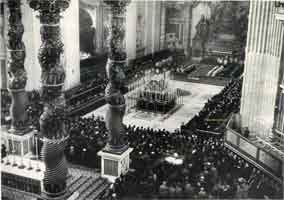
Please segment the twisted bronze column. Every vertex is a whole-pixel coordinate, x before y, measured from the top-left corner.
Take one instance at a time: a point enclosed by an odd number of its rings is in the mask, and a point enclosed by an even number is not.
[[[8,53],[8,88],[11,94],[12,102],[10,109],[10,113],[12,120],[11,127],[9,131],[16,134],[22,135],[28,131],[27,118],[26,109],[27,101],[27,97],[25,89],[27,78],[26,72],[24,67],[25,55],[25,46],[22,40],[23,35],[24,31],[24,27],[22,23],[21,4],[21,0],[7,0],[8,14],[8,39],[7,43]]]
[[[40,118],[40,133],[43,139],[43,146],[41,152],[42,158],[46,166],[46,170],[44,174],[44,193],[50,197],[59,197],[65,193],[66,189],[67,165],[64,153],[64,149],[67,142],[67,136],[64,124],[65,112],[65,99],[62,91],[65,79],[65,72],[61,60],[61,56],[63,52],[63,44],[60,39],[60,23],[61,13],[69,7],[70,0],[29,0],[29,4],[32,9],[39,12],[39,17],[41,25],[40,31],[42,43],[39,52],[38,57],[42,70],[41,79],[42,83],[41,92],[41,97],[44,103],[44,110]]]
[[[109,151],[113,153],[121,153],[125,151],[128,147],[125,141],[125,129],[123,123],[123,118],[125,111],[126,106],[125,101],[123,94],[126,89],[125,84],[125,78],[124,69],[126,65],[125,38],[126,7],[130,2],[130,0],[104,0],[105,3],[110,6],[111,10],[110,25],[108,42],[109,46],[108,53],[108,59],[106,67],[106,71],[109,81],[107,86],[105,90],[105,95],[108,106],[107,112],[105,118],[106,126],[109,132],[109,139],[107,144],[104,150]]]

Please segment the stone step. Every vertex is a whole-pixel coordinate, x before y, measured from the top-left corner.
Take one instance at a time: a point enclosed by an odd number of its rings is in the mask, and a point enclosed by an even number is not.
[[[80,188],[77,189],[79,190],[75,190],[80,194],[80,196],[85,193],[88,188],[91,187],[94,181],[95,180],[90,177],[88,180],[89,181],[86,181],[83,185],[82,184]]]
[[[82,178],[77,182],[75,183],[77,184],[75,184],[69,188],[70,192],[72,193],[76,191],[81,187],[83,186],[81,185],[83,185],[88,181],[90,181],[88,180],[92,178],[91,177],[81,176],[84,178]]]
[[[103,195],[105,190],[109,187],[110,184],[109,183],[105,183],[98,189],[97,194],[97,195],[95,199],[96,200],[100,200],[102,196]]]
[[[67,186],[69,189],[72,188],[76,183],[77,185],[77,181],[78,183],[82,178],[83,180],[83,176],[74,176],[69,180],[67,180]]]
[[[67,187],[68,187],[72,186],[70,185],[73,184],[81,177],[79,176],[72,176],[71,174],[70,178],[68,175],[67,182]]]
[[[103,178],[103,183],[96,189],[97,190],[93,192],[91,196],[90,195],[88,199],[91,200],[98,200],[103,193],[104,190],[109,187],[109,183],[104,179]]]
[[[93,192],[97,190],[98,186],[99,188],[100,186],[103,182],[102,179],[98,178],[100,179],[93,179],[93,184],[86,190],[85,191],[85,192],[81,194],[78,200],[84,200],[89,199],[89,197]]]

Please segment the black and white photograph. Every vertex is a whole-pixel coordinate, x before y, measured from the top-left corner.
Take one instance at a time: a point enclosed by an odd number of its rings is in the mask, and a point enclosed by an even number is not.
[[[284,198],[284,0],[0,0],[1,134],[1,185],[0,200],[203,200],[253,199],[280,200]]]

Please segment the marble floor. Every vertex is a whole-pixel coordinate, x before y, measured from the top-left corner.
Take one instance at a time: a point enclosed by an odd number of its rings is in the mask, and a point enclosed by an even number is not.
[[[173,131],[178,128],[179,128],[182,123],[186,123],[197,113],[202,109],[207,100],[216,94],[220,92],[223,88],[222,86],[218,86],[187,82],[178,81],[170,80],[170,88],[179,88],[186,92],[182,99],[182,104],[178,105],[170,114],[155,114],[150,112],[146,112],[133,109],[130,109],[125,115],[123,121],[126,125],[130,124],[134,124],[137,126],[150,127],[154,129],[165,129],[169,131]],[[105,105],[85,115],[84,117],[88,117],[92,115],[103,117],[105,116],[107,105]],[[130,96],[135,91],[135,90],[130,92]]]

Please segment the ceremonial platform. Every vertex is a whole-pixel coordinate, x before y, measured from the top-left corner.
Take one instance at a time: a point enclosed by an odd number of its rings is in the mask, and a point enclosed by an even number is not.
[[[203,107],[206,102],[213,96],[217,94],[222,90],[223,86],[218,86],[187,82],[173,80],[169,80],[169,84],[172,90],[178,89],[182,89],[182,104],[178,103],[175,107],[165,114],[161,113],[148,112],[141,110],[139,110],[134,107],[132,109],[128,109],[133,104],[130,102],[127,103],[127,111],[123,119],[123,123],[127,125],[133,125],[153,128],[154,129],[164,129],[169,131],[173,131],[181,126],[182,124],[187,122],[195,116]],[[104,117],[106,112],[107,104],[83,116],[88,117],[93,115],[96,116]],[[126,98],[141,89],[139,87],[134,90],[126,94]]]

